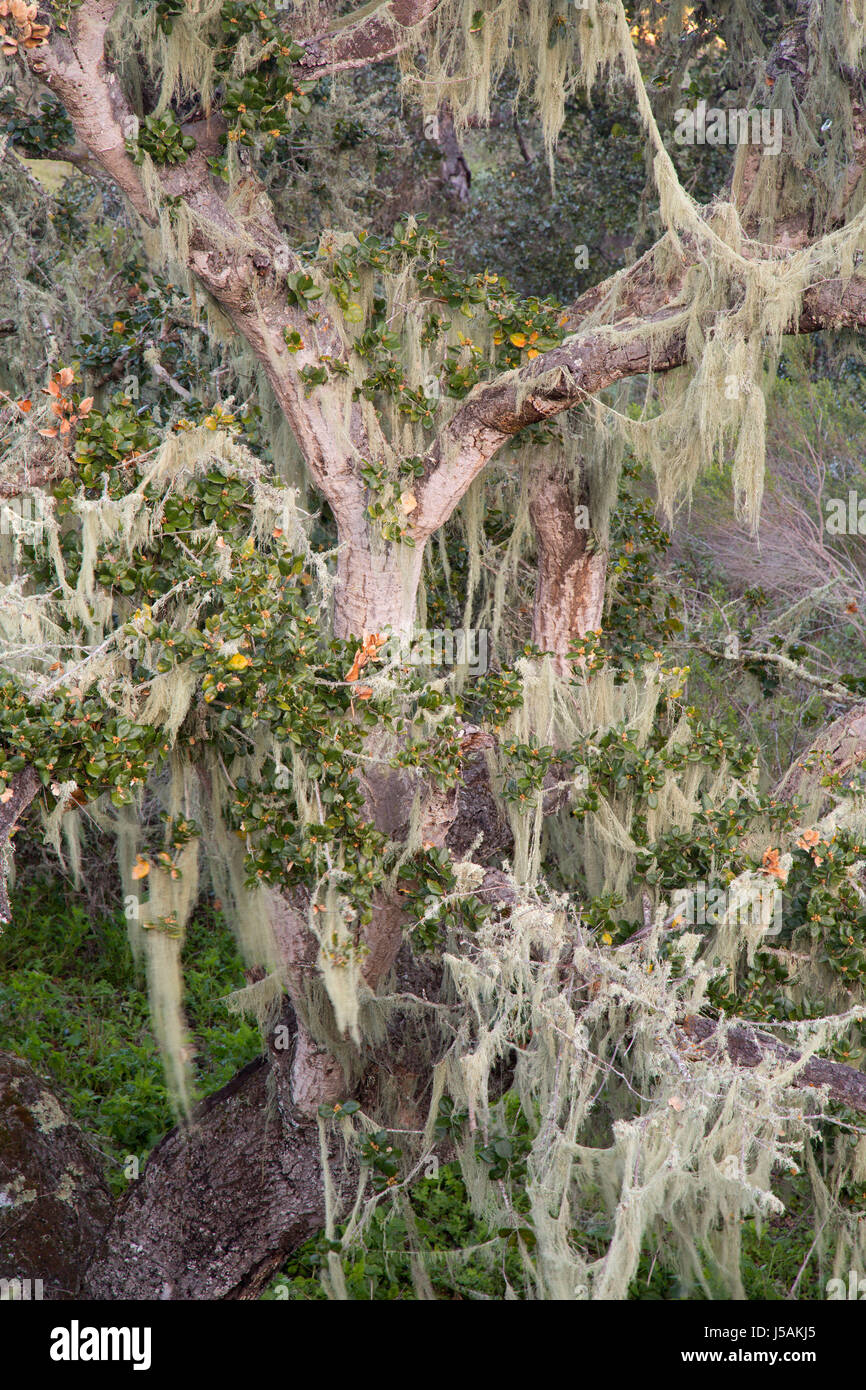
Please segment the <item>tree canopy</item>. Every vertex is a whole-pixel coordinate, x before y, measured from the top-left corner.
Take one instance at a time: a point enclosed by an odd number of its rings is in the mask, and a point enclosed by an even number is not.
[[[15,943],[14,843],[25,893],[62,873],[88,901],[124,917],[177,1123],[118,1206],[91,1170],[79,1195],[91,1242],[58,1276],[55,1296],[217,1298],[256,1297],[299,1249],[330,1297],[354,1297],[357,1250],[409,1250],[401,1296],[447,1297],[480,1267],[497,1297],[627,1299],[648,1259],[689,1295],[744,1296],[743,1236],[804,1200],[816,1219],[809,1277],[864,1261],[866,964],[862,477],[866,126],[863,4],[826,0],[630,5],[618,0],[395,0],[364,6],[189,0],[0,0],[0,344],[0,923]],[[220,1089],[202,1099],[188,979],[226,921],[243,965],[223,1025],[256,1054]],[[422,1212],[431,1181],[457,1184],[464,1216],[440,1245]],[[29,1269],[25,1232],[10,1236],[10,1272]],[[25,1191],[26,1163],[2,1178]],[[14,1090],[30,1083],[7,1055]]]

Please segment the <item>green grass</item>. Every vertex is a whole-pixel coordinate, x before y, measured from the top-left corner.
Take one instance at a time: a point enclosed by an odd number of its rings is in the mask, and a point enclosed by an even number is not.
[[[56,882],[23,885],[14,896],[12,923],[0,937],[0,1047],[26,1059],[41,1074],[59,1086],[71,1116],[97,1139],[108,1160],[107,1177],[116,1191],[124,1186],[122,1165],[128,1155],[143,1156],[174,1123],[158,1048],[150,1024],[146,990],[142,975],[132,961],[122,912],[96,920],[65,886]],[[257,1028],[227,1013],[223,996],[246,983],[232,936],[217,913],[200,909],[190,924],[184,955],[185,1007],[197,1050],[195,1077],[199,1096],[216,1090],[261,1050]]]

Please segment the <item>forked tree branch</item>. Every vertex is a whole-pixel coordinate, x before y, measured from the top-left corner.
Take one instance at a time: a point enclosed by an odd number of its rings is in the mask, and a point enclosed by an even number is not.
[[[204,144],[185,164],[160,173],[164,193],[182,200],[190,212],[189,266],[252,347],[305,454],[313,480],[334,509],[342,531],[366,530],[365,489],[354,460],[369,454],[370,441],[357,408],[350,423],[351,444],[335,440],[332,420],[315,394],[307,398],[299,371],[316,364],[322,351],[344,360],[346,354],[336,327],[324,313],[317,327],[318,343],[289,355],[282,340],[287,329],[310,337],[304,315],[286,304],[284,276],[301,267],[274,220],[260,183],[250,175],[229,203],[209,171]],[[690,259],[687,237],[682,262],[664,283],[655,272],[655,248],[633,267],[589,291],[571,311],[575,328],[588,311],[610,304],[607,324],[582,332],[523,367],[475,389],[430,446],[411,521],[415,539],[421,542],[445,522],[475,477],[509,438],[526,426],[555,416],[625,377],[673,369],[685,361],[685,306],[682,298]],[[136,167],[124,148],[124,126],[131,113],[104,56],[104,40],[117,0],[87,0],[73,14],[70,37],[54,32],[49,48],[33,50],[30,65],[61,98],[81,140],[145,218],[154,218]],[[404,31],[434,14],[435,0],[393,0],[347,17],[331,34],[318,72],[328,71],[328,57],[354,67],[391,55],[389,47]],[[807,289],[794,333],[866,323],[866,281],[827,281]],[[865,150],[856,142],[846,188],[855,189]],[[785,255],[786,248],[754,246],[753,255]],[[797,55],[808,41],[803,24],[795,34]],[[741,176],[742,197],[750,179]]]
[[[426,476],[413,488],[419,507],[411,514],[415,535],[427,537],[443,524],[480,471],[506,441],[527,426],[543,421],[578,405],[618,381],[637,375],[664,372],[683,365],[687,361],[685,331],[679,327],[685,312],[677,303],[654,309],[642,317],[620,318],[612,325],[579,334],[522,367],[475,388],[428,450]],[[848,280],[830,279],[805,291],[799,318],[789,326],[792,334],[866,326],[866,276]]]

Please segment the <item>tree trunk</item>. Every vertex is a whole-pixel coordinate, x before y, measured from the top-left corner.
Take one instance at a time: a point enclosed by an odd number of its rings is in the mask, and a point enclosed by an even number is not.
[[[441,174],[443,182],[453,197],[460,202],[468,202],[471,183],[471,172],[456,134],[451,113],[446,103],[439,108],[437,120],[437,143],[442,155]]]
[[[822,732],[812,745],[787,771],[775,789],[775,796],[782,800],[791,800],[798,795],[804,798],[817,791],[822,779],[829,774],[842,778],[851,774],[866,761],[866,702],[854,706]]]
[[[355,530],[340,527],[340,535],[334,617],[334,632],[337,637],[360,637],[390,629],[395,635],[410,636],[413,630],[424,551],[424,541],[413,547],[377,541],[362,522]]]
[[[141,1178],[122,1199],[114,1221],[87,1271],[84,1293],[95,1299],[252,1299],[264,1288],[290,1251],[321,1228],[324,1221],[324,1195],[316,1121],[286,1125],[267,1081],[275,1074],[264,1059],[251,1063],[195,1111],[191,1126],[173,1129],[152,1152]]]
[[[95,1147],[67,1115],[50,1087],[40,1080],[25,1061],[6,1053],[0,1053],[0,1279],[31,1281],[30,1295],[54,1301],[82,1296],[86,1263],[111,1220],[113,1204],[103,1177],[101,1159]],[[31,1282],[35,1280],[42,1281],[35,1294]]]
[[[595,538],[589,526],[588,490],[583,489],[575,502],[568,481],[554,465],[541,468],[533,479],[530,501],[530,514],[537,541],[537,576],[532,628],[532,644],[552,655],[558,675],[567,676],[571,670],[569,652],[575,640],[600,627],[604,602],[607,561],[607,548],[595,547]]]

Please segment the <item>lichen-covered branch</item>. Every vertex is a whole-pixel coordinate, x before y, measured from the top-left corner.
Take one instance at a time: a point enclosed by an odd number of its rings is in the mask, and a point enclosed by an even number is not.
[[[765,1032],[740,1023],[722,1029],[714,1020],[701,1016],[691,1016],[683,1021],[682,1031],[689,1040],[700,1045],[704,1052],[712,1055],[712,1043],[724,1048],[731,1061],[741,1067],[751,1068],[767,1062],[794,1068],[802,1054]],[[866,1073],[849,1066],[818,1057],[812,1057],[792,1074],[791,1083],[799,1087],[812,1088],[826,1087],[832,1099],[861,1113],[866,1113]]]
[[[419,505],[412,518],[416,535],[428,536],[444,523],[475,478],[503,444],[521,430],[577,406],[620,380],[636,375],[664,372],[683,365],[687,359],[685,334],[679,328],[683,310],[678,306],[657,309],[649,302],[645,316],[617,322],[615,327],[591,330],[542,355],[525,366],[474,389],[428,451],[426,475],[414,490]],[[790,325],[790,332],[805,333],[866,325],[866,278],[858,276],[846,282],[837,277],[806,290],[798,320]]]
[[[394,57],[407,45],[413,33],[432,16],[441,4],[440,0],[380,0],[374,1],[334,21],[327,31],[311,39],[301,40],[306,55],[298,61],[306,77],[319,77],[366,66]]]

